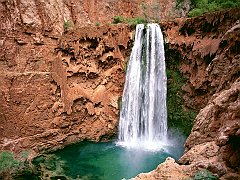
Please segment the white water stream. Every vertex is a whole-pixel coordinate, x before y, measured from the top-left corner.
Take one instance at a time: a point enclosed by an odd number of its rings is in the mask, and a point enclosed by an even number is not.
[[[163,36],[160,28],[158,24],[148,24],[145,30],[143,24],[139,24],[136,28],[135,40],[128,65],[122,101],[122,108],[120,113],[119,134],[119,139],[118,144],[123,146],[151,150],[159,150],[166,144],[167,128],[167,113],[166,100],[167,88],[166,84],[167,80],[165,69],[165,62],[164,51]]]

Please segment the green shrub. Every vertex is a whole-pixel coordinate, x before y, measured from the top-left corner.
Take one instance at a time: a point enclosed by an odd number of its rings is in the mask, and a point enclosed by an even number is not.
[[[30,153],[29,150],[25,150],[23,151],[19,154],[19,158],[24,161],[26,161]]]
[[[206,11],[206,10],[198,8],[196,8],[192,10],[188,13],[189,18],[190,17],[192,17],[199,16],[205,13]]]
[[[121,16],[114,16],[113,22],[114,24],[123,23],[125,22],[125,19]]]
[[[188,14],[189,17],[198,16],[203,14],[203,13],[216,11],[219,10],[227,8],[231,8],[240,7],[240,2],[236,0],[192,0],[192,8],[190,12]]]
[[[215,176],[209,171],[205,169],[201,170],[200,170],[196,172],[193,178],[193,180],[218,180],[219,178]]]
[[[134,27],[138,24],[143,24],[147,23],[147,21],[144,17],[140,17],[130,18],[125,19],[121,16],[115,16],[113,22],[114,24],[123,23],[127,23],[129,26]]]
[[[14,179],[18,180],[25,179],[30,179],[34,180],[37,179],[34,172],[32,166],[27,162],[27,158],[29,154],[29,151],[23,151],[19,156],[20,159],[15,158],[14,154],[11,152],[7,151],[4,151],[0,152],[0,180],[1,178],[6,179]]]
[[[72,27],[73,29],[74,24],[71,20],[68,20],[64,21],[64,26],[63,24],[64,30],[65,31],[67,31],[71,29]]]
[[[97,21],[95,25],[97,26],[100,26],[100,23],[98,22]]]
[[[137,17],[135,18],[129,18],[125,21],[131,26],[135,26],[134,27],[138,24],[146,24],[147,22],[145,18],[143,17]]]
[[[179,8],[180,4],[184,1],[182,0],[177,0],[176,3],[176,8]]]
[[[236,3],[235,3],[231,1],[227,1],[222,3],[221,4],[222,8],[229,8],[240,7],[240,2]]]
[[[18,168],[20,165],[20,161],[15,158],[13,153],[12,152],[4,151],[2,152],[0,152],[0,173],[4,171],[8,171],[12,169]]]

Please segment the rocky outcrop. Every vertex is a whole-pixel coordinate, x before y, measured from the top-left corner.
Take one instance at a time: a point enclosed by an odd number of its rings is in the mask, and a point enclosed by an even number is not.
[[[201,110],[194,122],[194,125],[191,133],[186,142],[185,147],[185,151],[184,155],[180,158],[179,162],[182,164],[188,164],[210,170],[212,172],[217,174],[224,179],[229,179],[236,172],[239,176],[240,168],[240,154],[239,150],[240,142],[240,116],[239,112],[240,102],[240,79],[238,79],[230,88],[219,93],[215,94],[206,107]]]
[[[214,94],[226,89],[230,88],[231,84],[239,77],[239,46],[240,39],[239,38],[239,20],[240,14],[238,9],[233,10],[223,11],[207,14],[203,16],[189,19],[177,19],[177,21],[162,23],[162,25],[165,35],[165,40],[170,49],[181,55],[181,57],[175,61],[179,62],[179,68],[183,75],[187,80],[186,84],[182,89],[185,91],[184,96],[185,103],[188,108],[192,108],[198,110],[205,107],[208,102]]]
[[[43,150],[57,148],[61,147],[67,144],[86,139],[98,141],[110,138],[117,132],[116,128],[118,123],[118,101],[123,89],[125,64],[129,55],[129,51],[132,40],[132,35],[131,30],[127,25],[106,26],[99,27],[92,26],[77,29],[68,33],[61,38],[29,34],[16,33],[14,37],[8,35],[2,39],[1,50],[1,62],[0,67],[1,71],[0,80],[0,117],[1,121],[0,142],[0,149],[8,149],[18,152],[23,149],[32,149],[37,152]]]
[[[189,166],[180,165],[175,162],[175,160],[169,157],[168,157],[165,162],[161,164],[153,171],[152,172],[139,174],[138,176],[133,179],[138,180],[158,180],[156,179],[163,180],[186,180],[190,175],[191,177],[191,171],[189,167]]]

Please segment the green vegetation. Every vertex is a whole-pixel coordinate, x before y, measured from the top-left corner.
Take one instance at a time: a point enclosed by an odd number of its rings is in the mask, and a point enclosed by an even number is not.
[[[169,128],[177,129],[178,130],[183,133],[187,136],[190,134],[193,122],[196,116],[196,114],[193,110],[189,109],[187,109],[184,105],[182,86],[185,84],[186,80],[182,75],[180,71],[179,70],[179,59],[181,58],[180,54],[177,53],[172,51],[167,48],[164,49],[166,49],[167,75],[168,80],[167,85],[167,100],[168,120],[168,124]]]
[[[113,24],[123,23],[127,23],[128,24],[132,27],[134,27],[138,24],[143,24],[157,22],[155,23],[159,22],[159,18],[160,6],[159,2],[156,1],[155,3],[150,3],[152,4],[146,3],[142,3],[141,6],[142,12],[142,16],[131,18],[125,18],[121,16],[115,16],[113,20]]]
[[[11,171],[11,170],[19,168],[20,164],[20,161],[13,156],[15,155],[11,152],[5,151],[1,152],[0,153],[0,173],[4,172],[5,171]]]
[[[176,3],[176,8],[180,8],[179,7],[184,0],[177,0]]]
[[[125,19],[121,16],[114,16],[113,24],[114,22],[114,24],[123,23],[125,22]]]
[[[189,178],[188,180],[218,180],[219,178],[215,176],[209,171],[205,169],[201,170],[200,170],[196,172],[193,178]]]
[[[31,153],[27,150],[22,151],[19,155],[19,157],[22,161],[26,161],[28,156],[29,156],[29,153]]]
[[[113,22],[115,24],[122,23],[126,23],[130,25],[132,27],[134,27],[138,24],[143,24],[147,23],[146,19],[142,17],[128,18],[126,18],[126,19],[121,16],[115,16]]]
[[[100,23],[98,22],[97,21],[95,25],[97,26],[100,26]]]
[[[240,7],[240,1],[238,0],[191,0],[192,4],[192,8],[188,14],[189,17],[192,17],[202,15],[202,14],[207,12],[211,12],[223,9],[230,8]],[[178,0],[178,2],[180,1],[182,0]]]
[[[137,17],[135,18],[130,18],[126,19],[126,22],[132,27],[134,27],[138,24],[146,24],[147,22],[145,18],[141,17]]]
[[[72,27],[73,29],[74,24],[71,20],[68,20],[64,21],[64,26],[63,24],[64,30],[65,31],[67,31],[71,29]]]
[[[33,170],[31,166],[27,160],[27,156],[28,158],[29,151],[24,151],[19,155],[19,159],[15,157],[15,155],[11,152],[7,151],[3,151],[1,152],[0,153],[0,180],[1,178],[10,179],[32,179],[32,180],[36,179],[35,174],[34,176]]]

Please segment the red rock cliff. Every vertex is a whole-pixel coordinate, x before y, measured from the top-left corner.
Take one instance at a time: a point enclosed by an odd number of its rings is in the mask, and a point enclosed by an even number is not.
[[[118,116],[118,99],[122,93],[124,78],[124,70],[132,40],[131,30],[125,25],[108,26],[80,28],[60,38],[45,36],[38,34],[17,32],[12,36],[6,36],[1,39],[0,90],[0,117],[1,121],[0,142],[1,149],[10,149],[16,151],[23,149],[33,149],[36,151],[51,148],[56,148],[63,145],[85,139],[94,140],[98,141],[114,135],[116,131]]]
[[[177,15],[177,10],[175,13],[175,0],[119,0],[50,0],[0,0],[0,8],[1,20],[0,18],[1,27],[6,33],[10,33],[15,30],[21,29],[30,32],[40,32],[44,34],[61,34],[64,29],[63,27],[64,21],[72,21],[77,26],[85,26],[91,24],[97,24],[95,23],[105,24],[113,21],[113,16],[133,17],[137,17],[146,15],[150,18],[155,18],[162,19],[171,18]]]

